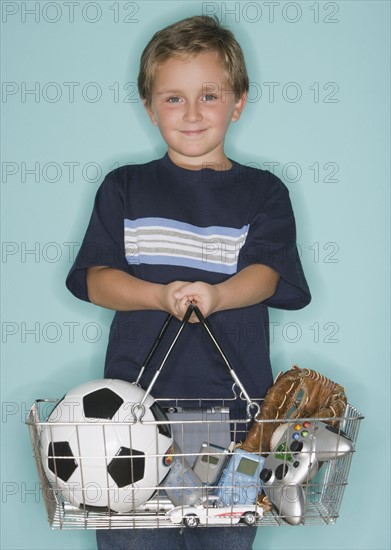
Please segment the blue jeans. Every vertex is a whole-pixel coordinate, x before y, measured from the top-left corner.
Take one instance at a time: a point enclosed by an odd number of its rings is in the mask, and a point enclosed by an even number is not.
[[[98,550],[222,550],[251,550],[257,530],[254,526],[241,527],[202,527],[192,528],[130,529],[97,530]]]

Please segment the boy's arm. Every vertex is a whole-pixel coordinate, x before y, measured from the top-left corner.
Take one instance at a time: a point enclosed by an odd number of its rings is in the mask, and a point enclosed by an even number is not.
[[[175,292],[188,283],[178,281],[165,285],[144,281],[122,271],[114,268],[103,266],[94,266],[87,269],[87,280],[88,296],[91,302],[102,307],[119,311],[142,310],[159,310],[166,311],[177,317],[182,317],[178,302],[174,297]]]
[[[261,302],[274,294],[280,277],[278,273],[268,266],[258,264],[247,267],[229,279],[220,284],[212,285],[201,282],[190,283],[181,281],[177,281],[165,285],[143,281],[120,270],[103,266],[90,267],[87,271],[87,285],[89,298],[92,303],[107,308],[119,311],[142,310],[157,310],[166,311],[182,320],[190,301],[196,303],[205,316],[218,311],[249,306]],[[197,318],[193,314],[191,321],[198,322]]]
[[[265,265],[255,264],[245,268],[235,275],[220,284],[212,285],[203,282],[187,283],[182,286],[174,293],[174,298],[178,300],[177,306],[182,317],[189,301],[194,302],[200,309],[205,317],[212,313],[223,310],[245,307],[257,304],[269,298],[275,293],[280,276],[275,270]],[[196,321],[194,314],[190,320]]]

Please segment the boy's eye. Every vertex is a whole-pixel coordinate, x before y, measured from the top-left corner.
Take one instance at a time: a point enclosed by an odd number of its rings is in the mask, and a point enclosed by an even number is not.
[[[206,94],[202,96],[202,101],[205,102],[213,101],[214,100],[218,98],[215,95],[211,94]]]
[[[167,101],[170,103],[178,103],[180,102],[180,98],[177,96],[172,96],[174,97],[169,97]]]

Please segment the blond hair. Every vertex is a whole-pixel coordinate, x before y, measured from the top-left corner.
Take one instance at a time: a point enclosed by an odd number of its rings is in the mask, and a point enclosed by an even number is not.
[[[153,84],[157,65],[171,58],[178,57],[191,57],[201,53],[216,52],[220,62],[227,75],[227,79],[237,99],[249,89],[249,80],[242,49],[231,31],[221,26],[219,21],[216,17],[206,16],[193,16],[170,25],[155,33],[145,48],[141,56],[138,80],[138,88],[140,97],[146,101],[147,105],[151,106]]]

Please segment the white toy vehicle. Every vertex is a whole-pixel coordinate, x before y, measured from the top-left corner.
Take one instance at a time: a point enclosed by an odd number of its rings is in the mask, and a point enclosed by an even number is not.
[[[263,510],[259,506],[255,511],[255,505],[236,505],[224,506],[219,497],[210,495],[204,498],[196,504],[192,506],[183,505],[175,507],[166,513],[166,517],[171,520],[174,524],[183,524],[191,528],[196,528],[199,524],[206,525],[227,525],[236,524],[242,521],[249,526],[255,525],[257,520],[263,517]]]

